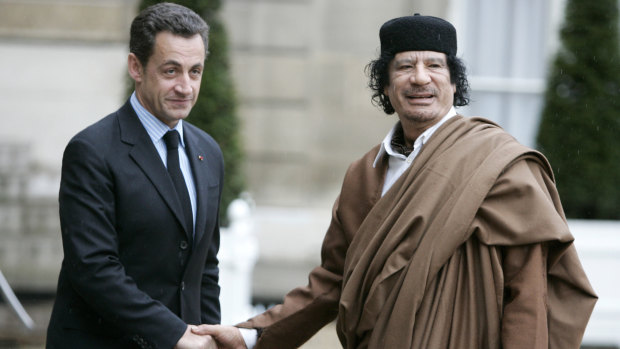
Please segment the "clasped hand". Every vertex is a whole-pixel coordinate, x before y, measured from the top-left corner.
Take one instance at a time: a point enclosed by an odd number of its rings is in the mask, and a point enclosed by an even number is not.
[[[213,338],[217,342],[217,346],[214,348],[227,349],[247,349],[245,342],[238,328],[233,326],[213,325],[201,325],[199,326],[192,326],[192,333],[201,336],[207,336]]]
[[[188,325],[184,333],[175,346],[174,349],[218,349],[215,340],[210,336],[203,336],[192,333],[192,328],[195,328],[197,326]]]
[[[202,325],[198,326],[188,325],[187,329],[176,345],[174,349],[247,349],[245,342],[238,328],[233,326],[211,325]]]

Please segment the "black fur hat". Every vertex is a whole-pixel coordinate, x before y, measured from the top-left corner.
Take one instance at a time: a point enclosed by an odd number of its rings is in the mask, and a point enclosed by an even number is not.
[[[406,51],[435,51],[444,53],[455,57],[457,49],[456,30],[452,24],[440,18],[431,16],[423,16],[416,13],[415,15],[395,18],[384,23],[380,29],[381,54],[386,53],[394,54]]]

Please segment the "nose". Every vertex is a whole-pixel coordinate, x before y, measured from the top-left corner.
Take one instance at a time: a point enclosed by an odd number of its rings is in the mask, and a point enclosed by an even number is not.
[[[424,85],[430,83],[431,79],[429,74],[425,67],[418,65],[417,64],[414,70],[411,75],[410,79],[413,84],[420,85]]]
[[[185,95],[190,94],[192,91],[191,79],[188,74],[181,74],[178,78],[175,87],[175,91],[180,94]]]

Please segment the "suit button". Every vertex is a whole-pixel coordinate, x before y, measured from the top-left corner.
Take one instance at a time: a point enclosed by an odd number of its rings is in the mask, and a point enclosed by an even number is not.
[[[184,291],[185,289],[185,284],[183,280],[181,283],[181,291]]]
[[[186,250],[188,248],[188,244],[187,241],[183,240],[182,242],[181,240],[180,247],[182,250]]]

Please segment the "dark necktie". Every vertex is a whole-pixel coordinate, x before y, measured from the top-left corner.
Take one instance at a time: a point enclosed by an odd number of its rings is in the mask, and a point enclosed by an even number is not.
[[[163,137],[167,147],[167,168],[175,188],[177,195],[182,206],[186,227],[190,234],[191,238],[193,235],[193,216],[191,204],[187,187],[182,173],[180,167],[178,148],[180,138],[179,134],[175,129],[166,133]]]

